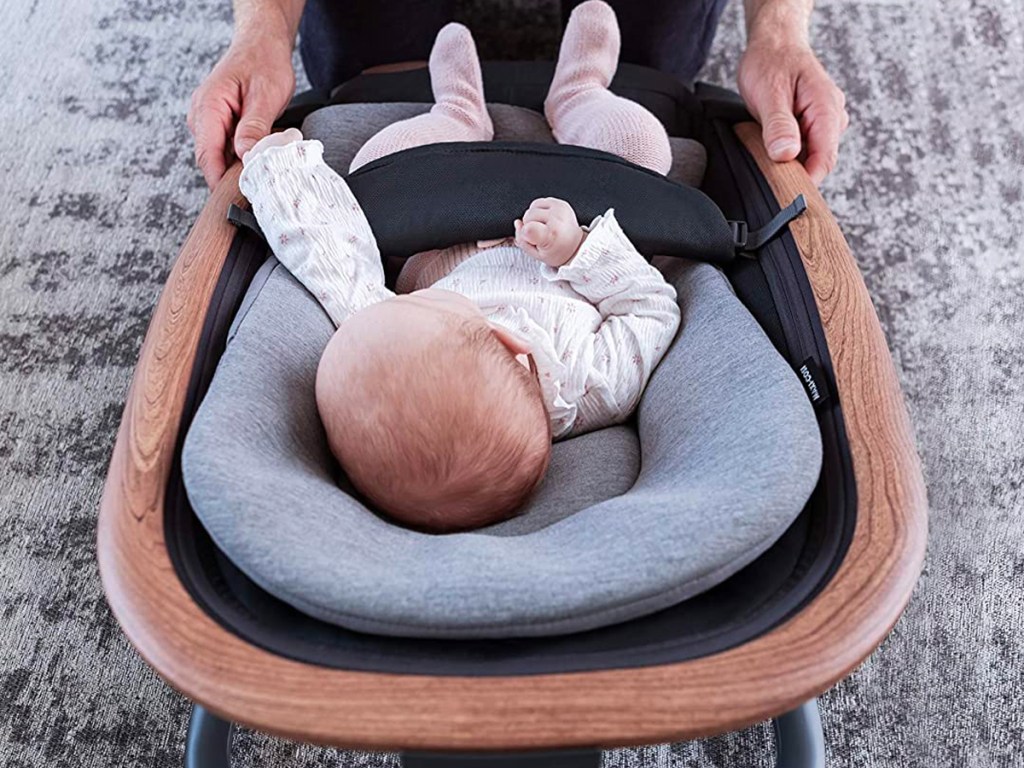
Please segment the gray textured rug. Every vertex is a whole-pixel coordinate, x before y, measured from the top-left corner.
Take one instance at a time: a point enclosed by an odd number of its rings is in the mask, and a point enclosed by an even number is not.
[[[148,319],[176,249],[205,199],[183,119],[191,90],[229,39],[227,0],[8,0],[0,4],[0,84],[0,449],[0,766],[180,766],[188,704],[157,679],[122,638],[103,602],[94,557],[94,530],[101,485],[127,385]],[[1020,0],[820,0],[813,35],[827,66],[849,95],[852,122],[839,167],[824,189],[859,258],[899,367],[923,455],[933,514],[926,571],[908,611],[879,652],[821,701],[831,766],[1024,766],[1024,516],[1024,359],[1024,6]],[[609,767],[767,765],[768,731],[764,726],[705,742],[608,753]],[[462,3],[487,55],[536,55],[554,50],[552,3],[539,0],[502,3],[501,29],[540,29],[539,37],[495,31],[495,0]],[[389,765],[394,758],[305,747],[245,732],[236,745],[237,766]],[[739,2],[728,10],[704,79],[730,84],[742,42]]]

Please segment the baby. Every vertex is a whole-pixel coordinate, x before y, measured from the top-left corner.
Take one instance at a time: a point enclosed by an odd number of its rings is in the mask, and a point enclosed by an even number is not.
[[[636,407],[648,379],[673,339],[681,318],[674,290],[628,241],[610,209],[583,228],[568,202],[552,198],[535,199],[502,241],[462,244],[409,257],[393,292],[386,288],[379,250],[363,212],[343,179],[322,162],[322,145],[293,129],[265,138],[246,154],[240,184],[278,259],[317,298],[338,328],[319,361],[315,396],[332,452],[356,487],[383,512],[411,527],[434,532],[466,530],[498,522],[515,514],[545,477],[552,441],[624,421]],[[667,134],[658,120],[641,106],[611,93],[607,87],[617,66],[619,39],[614,13],[603,1],[591,0],[576,8],[567,27],[544,111],[557,141],[606,150],[664,174],[672,161]],[[494,130],[485,106],[481,71],[472,37],[462,25],[450,24],[439,33],[428,64],[436,103],[429,112],[388,126],[368,141],[354,158],[351,169],[401,149],[435,142],[491,140]]]

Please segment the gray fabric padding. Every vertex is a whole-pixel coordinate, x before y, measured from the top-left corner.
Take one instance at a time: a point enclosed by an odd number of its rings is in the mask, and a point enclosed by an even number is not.
[[[421,103],[383,103],[379,104],[347,104],[325,107],[310,114],[303,123],[302,132],[308,138],[319,139],[324,145],[324,160],[339,173],[347,173],[351,161],[362,145],[378,131],[393,122],[429,111],[430,105]],[[495,140],[528,141],[554,144],[554,139],[543,115],[532,110],[504,104],[489,104],[488,109],[495,127]],[[669,137],[674,161],[668,177],[690,186],[700,186],[706,166],[706,151],[700,143],[691,139]]]
[[[273,258],[269,258],[257,271],[253,277],[232,322],[227,335],[227,341],[230,342],[234,337],[241,322],[247,314],[249,309],[261,291],[264,284],[274,270],[280,264]]]
[[[799,381],[714,267],[664,258],[658,262],[679,292],[683,318],[679,336],[652,378],[637,414],[637,428],[615,427],[558,444],[545,484],[520,519],[480,531],[442,536],[419,533],[388,523],[339,488],[314,401],[315,370],[333,326],[313,298],[281,267],[272,272],[237,328],[187,436],[181,463],[191,504],[216,542],[240,569],[268,592],[318,618],[364,632],[421,637],[511,637],[569,633],[633,618],[674,604],[719,583],[767,549],[798,515],[817,481],[821,451],[817,422]]]

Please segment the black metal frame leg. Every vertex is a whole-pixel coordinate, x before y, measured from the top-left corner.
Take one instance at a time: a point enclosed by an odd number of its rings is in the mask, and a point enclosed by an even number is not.
[[[811,699],[795,709],[775,719],[773,723],[776,739],[776,768],[825,768],[825,748],[821,721],[816,699]]]
[[[234,728],[233,724],[214,715],[198,704],[194,704],[190,718],[186,740],[184,768],[230,768],[230,751]]]
[[[601,751],[596,749],[513,753],[404,753],[401,758],[402,768],[601,768]]]

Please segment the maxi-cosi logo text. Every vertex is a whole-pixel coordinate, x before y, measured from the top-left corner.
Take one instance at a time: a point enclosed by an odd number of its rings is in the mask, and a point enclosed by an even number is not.
[[[822,407],[829,399],[830,393],[825,374],[814,358],[809,356],[797,370],[808,394],[809,399],[814,407]]]
[[[805,363],[800,367],[799,372],[808,391],[812,403],[818,403],[821,399],[821,394],[816,383],[813,375],[809,369],[808,363]]]

